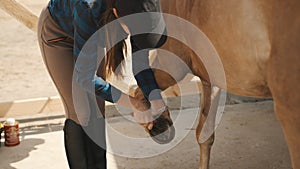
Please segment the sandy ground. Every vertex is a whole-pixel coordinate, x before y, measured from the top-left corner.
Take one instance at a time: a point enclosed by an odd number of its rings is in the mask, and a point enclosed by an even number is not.
[[[273,112],[273,102],[267,101],[256,103],[246,103],[227,106],[219,126],[216,131],[216,138],[215,143],[212,149],[211,160],[211,169],[291,169],[290,158],[281,128]],[[67,169],[67,161],[64,153],[62,125],[64,119],[53,119],[55,120],[35,121],[28,123],[22,123],[21,132],[21,145],[14,147],[0,147],[0,155],[0,166],[1,169],[36,169],[40,168],[47,169]],[[187,136],[182,140],[175,138],[174,143],[179,143],[168,151],[163,153],[159,153],[155,156],[150,158],[137,158],[123,157],[108,153],[108,169],[197,169],[200,157],[199,148],[195,136],[195,126],[190,128],[184,127],[187,123],[183,125],[179,125],[175,122],[176,133],[187,132]],[[151,152],[159,150],[164,147],[155,143],[150,139],[141,144],[136,144],[135,148],[126,151],[127,146],[123,144],[131,144],[123,139],[121,141],[112,135],[111,132],[107,132],[109,136],[108,139],[108,144],[115,149],[119,149],[125,154],[129,152]],[[140,126],[133,124],[121,117],[116,117],[108,120],[108,126],[110,126],[120,133],[133,137],[148,137]],[[186,109],[180,113],[185,117],[181,119],[187,120],[191,115],[195,113],[196,109]],[[172,110],[173,119],[180,120],[175,118],[179,114],[178,110]]]
[[[57,95],[57,93],[44,66],[38,45],[36,33],[32,31],[1,10],[0,11],[0,85],[0,102],[7,101],[31,98],[53,96]],[[43,7],[47,4],[48,0],[40,0],[36,1],[28,0],[21,0],[19,1],[38,16]]]

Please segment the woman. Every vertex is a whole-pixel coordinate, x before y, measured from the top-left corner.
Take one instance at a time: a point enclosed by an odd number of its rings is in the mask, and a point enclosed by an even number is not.
[[[46,8],[42,12],[39,19],[38,30],[38,39],[44,62],[53,81],[61,97],[64,104],[67,117],[64,128],[66,154],[70,168],[87,169],[106,168],[105,132],[104,119],[90,108],[90,112],[79,113],[75,111],[72,93],[72,84],[73,72],[76,60],[81,50],[88,39],[100,28],[105,24],[119,17],[135,13],[146,12],[160,12],[159,0],[144,0],[146,1],[135,0],[51,0]],[[169,116],[169,112],[162,99],[152,71],[149,66],[148,55],[147,50],[143,50],[140,54],[133,57],[133,71],[138,84],[147,100],[140,100],[126,95],[103,80],[105,74],[104,69],[99,69],[96,77],[92,80],[95,87],[98,105],[102,112],[104,112],[104,100],[113,102],[119,105],[132,108],[137,122],[144,126],[151,136],[158,142],[162,143],[169,142],[175,135],[168,135],[167,139],[162,139],[153,137],[171,128],[172,122]],[[131,37],[133,53],[142,49],[155,48],[160,47],[167,40],[165,36],[154,34],[143,34]],[[103,65],[109,73],[116,71],[116,67],[124,58],[122,52],[123,42],[114,45],[109,52]],[[85,132],[87,130],[95,130],[98,134],[96,141],[91,139]],[[130,33],[131,27],[125,23],[119,23],[126,33]],[[110,41],[113,32],[107,31],[106,42]],[[139,66],[134,66],[139,64],[148,65],[147,69],[140,70]],[[112,97],[112,90],[114,90],[114,97]],[[153,113],[158,118],[154,119]],[[105,43],[107,48],[110,44]],[[153,23],[150,18],[149,23]]]

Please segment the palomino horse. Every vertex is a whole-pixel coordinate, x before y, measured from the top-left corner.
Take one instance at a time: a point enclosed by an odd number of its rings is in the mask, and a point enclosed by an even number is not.
[[[286,141],[287,142],[294,169],[300,169],[300,85],[298,84],[300,81],[300,36],[299,32],[300,28],[300,0],[233,0],[229,1],[209,0],[161,0],[162,8],[164,13],[175,15],[189,21],[195,25],[207,35],[218,52],[225,71],[227,86],[225,90],[238,95],[257,97],[272,97],[274,100],[274,105],[275,113],[283,129]],[[196,133],[200,148],[200,169],[209,169],[210,150],[214,140],[214,134],[205,142],[199,142],[200,133],[209,111],[208,108],[212,98],[211,87],[215,85],[223,88],[219,83],[211,84],[204,65],[199,58],[188,47],[173,39],[169,38],[163,49],[170,51],[178,56],[185,62],[195,75],[200,77],[203,82],[202,105],[200,118]],[[156,71],[155,76],[161,88],[164,89],[175,83],[174,79],[167,74],[161,71]],[[163,68],[165,63],[169,62],[163,58],[158,57],[159,62]],[[179,72],[175,80],[179,80],[185,76],[185,72]],[[172,68],[168,68],[170,72],[174,71],[178,71],[176,67]],[[184,27],[179,27],[175,28],[184,31]]]
[[[299,12],[300,4],[300,0],[233,0],[229,1],[211,0],[161,0],[163,12],[178,16],[191,22],[204,32],[212,42],[220,56],[225,72],[227,84],[226,90],[232,93],[245,96],[262,97],[273,97],[275,104],[275,112],[278,119],[282,126],[291,156],[293,168],[300,169],[300,85],[296,84],[300,82],[300,36],[299,32],[300,28],[300,17]],[[223,87],[219,83],[211,84],[206,69],[200,59],[186,46],[175,40],[169,38],[163,48],[174,53],[178,56],[187,64],[194,74],[200,77],[203,83],[200,116],[199,122],[196,132],[201,151],[200,162],[200,169],[209,169],[210,150],[214,140],[214,134],[204,143],[200,141],[200,133],[204,123],[208,115],[211,100],[218,97],[212,97],[211,89],[213,85]],[[15,17],[35,32],[37,17],[13,0],[7,0],[1,2],[0,7]],[[161,88],[164,89],[175,83],[174,79],[167,74],[161,71],[156,71],[155,76]],[[185,76],[185,71],[178,72],[175,67],[168,72],[177,71],[176,82]],[[159,60],[160,66],[164,66],[164,60]],[[183,30],[184,32],[184,28],[176,27]]]

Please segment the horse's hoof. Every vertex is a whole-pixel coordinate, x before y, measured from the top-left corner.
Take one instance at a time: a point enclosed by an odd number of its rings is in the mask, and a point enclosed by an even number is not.
[[[170,142],[174,139],[175,135],[175,129],[173,125],[173,123],[169,115],[169,111],[167,110],[164,112],[156,118],[155,118],[153,127],[150,131],[149,129],[149,133],[152,139],[159,144],[166,144]]]
[[[152,131],[151,129],[150,134],[151,137],[156,143],[161,144],[165,144],[169,143],[174,139],[175,135],[175,128],[173,126],[169,126],[167,130],[160,134],[156,134],[155,136],[154,132],[151,132]]]

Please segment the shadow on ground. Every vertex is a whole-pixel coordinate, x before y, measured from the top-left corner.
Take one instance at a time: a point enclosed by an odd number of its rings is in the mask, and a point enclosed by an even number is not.
[[[26,139],[22,140],[22,144],[12,147],[3,147],[3,144],[2,147],[0,149],[0,161],[2,169],[18,169],[14,167],[10,164],[18,162],[24,159],[29,157],[30,152],[37,150],[36,146],[43,144],[45,142],[43,139],[29,138],[31,139]]]

